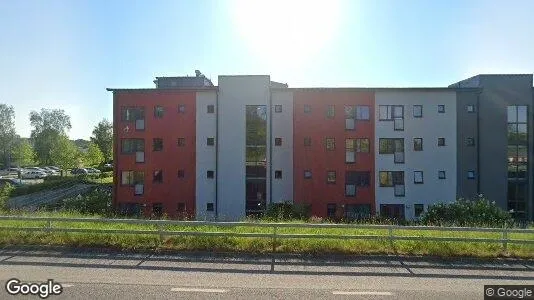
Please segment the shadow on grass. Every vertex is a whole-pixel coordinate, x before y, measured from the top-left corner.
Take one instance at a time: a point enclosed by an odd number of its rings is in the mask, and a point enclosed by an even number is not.
[[[124,252],[102,249],[31,246],[7,246],[0,249],[0,265],[16,265],[85,268],[124,269],[195,272],[244,273],[268,274],[305,275],[377,276],[382,277],[445,278],[471,279],[518,280],[534,280],[534,260],[508,259],[441,258],[435,257],[406,257],[395,255],[390,256],[310,255],[279,254],[245,254],[202,252]],[[182,266],[172,266],[172,264],[185,264]],[[464,274],[470,271],[478,274]],[[274,270],[270,269],[274,260]],[[497,274],[500,272],[508,272],[508,274]],[[35,260],[42,257],[43,261]],[[354,270],[361,267],[362,271]],[[120,264],[128,261],[130,264]]]

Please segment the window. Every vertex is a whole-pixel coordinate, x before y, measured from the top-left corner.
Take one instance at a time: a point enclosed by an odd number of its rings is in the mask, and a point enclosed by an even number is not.
[[[163,204],[161,203],[154,203],[152,207],[152,211],[154,216],[157,217],[161,217],[163,214]]]
[[[362,187],[369,187],[370,185],[370,172],[364,171],[346,171],[345,176],[346,184],[351,184],[355,186]]]
[[[129,121],[144,120],[145,116],[144,115],[144,108],[142,107],[121,107],[121,120],[124,121]]]
[[[304,113],[311,113],[311,105],[305,104],[304,107]]]
[[[438,179],[446,179],[446,172],[442,170],[438,171]]]
[[[282,179],[282,171],[280,170],[275,170],[275,179]]]
[[[312,178],[312,174],[311,170],[305,170],[304,173],[304,177],[305,179],[309,179]]]
[[[184,212],[186,211],[186,207],[185,203],[181,202],[179,204],[178,202],[177,208],[177,212]]]
[[[475,146],[475,142],[474,138],[470,137],[466,138],[466,145],[469,146]]]
[[[121,153],[124,154],[131,154],[144,151],[144,139],[122,139],[121,142]]]
[[[404,185],[404,172],[402,171],[380,171],[379,173],[380,185],[382,187],[392,187],[395,185]]]
[[[400,138],[380,138],[379,141],[379,154],[388,154],[403,153],[404,151],[404,139]]]
[[[178,170],[177,177],[180,178],[184,178],[185,176],[185,171],[183,170]]]
[[[331,151],[335,150],[335,138],[326,138],[326,149],[327,151]]]
[[[214,171],[212,170],[208,170],[206,174],[207,178],[209,179],[213,179],[214,177]]]
[[[330,218],[335,218],[336,214],[336,204],[327,204],[327,217]]]
[[[215,112],[215,106],[213,105],[207,105],[207,113],[211,113],[210,114]]]
[[[369,120],[370,118],[370,110],[369,106],[356,106],[356,120]]]
[[[282,138],[275,138],[275,146],[282,146]]]
[[[445,146],[445,138],[438,138],[438,146]]]
[[[185,138],[178,138],[177,141],[177,146],[181,147],[185,146]]]
[[[354,130],[355,128],[355,111],[354,106],[344,106],[345,116],[345,129],[348,130]]]
[[[153,182],[156,183],[162,183],[163,181],[163,174],[162,170],[155,170],[153,174]]]
[[[335,117],[335,106],[333,105],[328,105],[327,107],[327,111],[326,116],[327,118],[332,119]]]
[[[332,183],[336,183],[336,171],[328,171],[327,174],[327,183],[332,184]]]
[[[275,105],[275,113],[281,113],[282,111],[282,105]]]
[[[414,171],[414,184],[422,184],[423,182],[423,171]]]
[[[423,112],[423,106],[421,105],[414,105],[413,108],[413,117],[416,118],[422,118]]]
[[[153,141],[153,151],[162,151],[163,149],[163,139],[159,138],[154,138]]]
[[[121,174],[121,185],[130,185],[143,184],[145,181],[145,172],[139,171],[122,171]]]
[[[356,139],[356,152],[367,153],[370,151],[369,146],[369,139],[367,138],[360,138]]]
[[[178,112],[181,113],[185,113],[185,106],[184,104],[180,104],[178,107]]]
[[[470,179],[475,179],[475,171],[470,170],[470,171],[467,172],[467,178]]]
[[[438,113],[445,113],[445,105],[438,105]]]
[[[206,211],[210,211],[210,212],[214,211],[214,203],[209,202],[211,203],[207,203],[206,207]]]
[[[414,138],[413,140],[414,146],[413,146],[414,151],[423,151],[423,139],[421,138]]]
[[[214,137],[208,137],[207,140],[207,146],[214,146]]]
[[[157,118],[163,118],[164,114],[164,107],[160,106],[155,106],[154,109],[154,117]]]
[[[468,113],[474,113],[475,111],[475,105],[467,105],[467,106],[466,108]]]
[[[311,137],[305,137],[304,140],[304,146],[308,147],[311,146]]]
[[[348,163],[354,163],[355,161],[355,153],[356,147],[355,143],[355,139],[346,139],[345,142],[346,157],[345,162]]]
[[[380,105],[379,108],[379,120],[386,121],[390,121],[396,119],[403,119],[404,117],[404,112],[403,108],[405,108],[401,105]]]
[[[414,213],[416,218],[420,217],[424,211],[424,204],[414,204]]]
[[[345,196],[348,197],[352,197],[356,196],[356,185],[354,184],[346,183],[345,186]]]

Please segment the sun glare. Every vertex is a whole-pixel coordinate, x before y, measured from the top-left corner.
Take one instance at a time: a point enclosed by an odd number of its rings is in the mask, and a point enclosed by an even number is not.
[[[238,33],[244,45],[255,57],[268,63],[282,63],[294,66],[301,63],[308,63],[317,57],[325,45],[327,45],[339,30],[342,5],[337,1],[292,0],[282,1],[278,0],[264,1],[255,0],[243,1],[237,0],[231,4],[231,13],[234,28]]]

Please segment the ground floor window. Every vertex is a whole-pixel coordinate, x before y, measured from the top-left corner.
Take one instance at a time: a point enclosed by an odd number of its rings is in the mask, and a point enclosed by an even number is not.
[[[154,203],[152,209],[153,215],[156,217],[162,217],[163,215],[163,207],[162,203]]]
[[[380,207],[380,214],[381,216],[386,218],[400,220],[404,220],[405,218],[405,208],[404,204],[381,204]]]
[[[122,215],[133,216],[137,216],[141,215],[141,205],[138,203],[133,203],[127,202],[129,203],[119,203],[119,213]]]
[[[369,204],[348,204],[346,205],[345,206],[345,219],[350,220],[362,219],[369,218],[371,215],[371,205]]]
[[[335,218],[336,214],[336,204],[327,204],[327,217],[330,218]]]

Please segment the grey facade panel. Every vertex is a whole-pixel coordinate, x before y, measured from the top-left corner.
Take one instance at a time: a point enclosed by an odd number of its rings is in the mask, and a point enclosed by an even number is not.
[[[479,144],[480,150],[479,154],[480,192],[486,195],[489,199],[498,203],[503,209],[507,209],[507,185],[508,181],[507,158],[507,105],[528,105],[529,155],[529,198],[528,210],[532,219],[532,200],[533,196],[532,189],[532,150],[533,132],[532,128],[533,122],[532,75],[480,75],[480,85],[483,89],[479,101]]]
[[[473,198],[479,193],[478,188],[478,180],[479,176],[478,161],[479,138],[478,133],[478,115],[479,111],[478,104],[479,91],[458,91],[457,94],[457,196],[460,198]],[[475,171],[475,179],[468,179],[467,176],[468,171]],[[471,104],[474,108],[473,113],[467,110]],[[468,144],[468,139],[473,139],[474,145]]]

